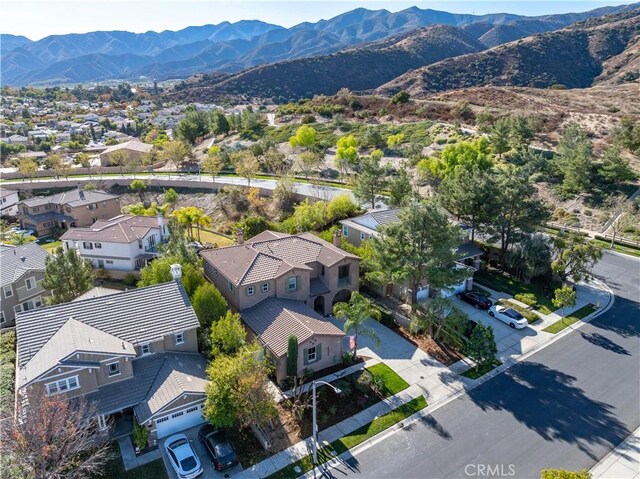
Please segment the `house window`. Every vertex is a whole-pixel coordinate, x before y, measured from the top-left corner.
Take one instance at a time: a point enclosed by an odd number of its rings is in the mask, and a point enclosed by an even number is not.
[[[312,347],[307,350],[307,363],[311,363],[316,361],[317,360],[316,347]]]
[[[32,209],[34,213],[39,211],[39,207],[33,207]]]
[[[12,288],[11,285],[8,285],[3,288],[5,298],[9,298],[9,297],[13,296]]]
[[[261,288],[261,289],[263,293],[267,293],[269,290],[269,283],[262,283]]]
[[[97,242],[94,244],[95,248],[100,249],[101,249],[102,245],[101,247],[101,243]]]
[[[297,288],[297,279],[295,276],[293,277],[288,278],[287,283],[287,287],[288,291],[295,291]]]
[[[182,332],[175,334],[175,343],[176,345],[183,344],[184,342],[184,333]]]
[[[360,235],[360,240],[365,240],[366,238],[366,236],[364,232],[361,232]]]
[[[46,387],[48,395],[52,395],[76,389],[80,387],[77,376],[61,379],[51,383],[46,384]]]
[[[36,286],[36,282],[34,278],[32,277],[25,279],[26,289],[29,290],[34,289]]]
[[[187,414],[193,412],[198,411],[199,407],[200,406],[196,406],[186,409],[186,412]]]
[[[347,225],[343,225],[342,232],[343,232],[343,236],[347,237],[349,233],[349,229]]]
[[[227,286],[230,292],[234,292],[233,291],[234,288],[232,283],[230,282],[232,281],[227,281]]]
[[[150,345],[148,344],[144,344],[142,345],[141,346],[141,354],[143,355],[150,354]]]
[[[108,376],[110,377],[115,376],[120,374],[119,368],[119,364],[118,362],[114,362],[107,365],[108,371]]]
[[[4,323],[5,322],[5,318],[4,311],[0,311],[0,324]]]
[[[142,249],[143,248],[143,244],[141,240],[140,241],[139,239],[138,244],[139,249]]]
[[[177,412],[171,415],[172,418],[176,418],[182,416],[184,413],[184,411],[181,411]]]
[[[350,284],[350,269],[349,265],[344,265],[339,267],[338,272],[338,282],[339,286],[345,286]]]
[[[246,293],[249,297],[250,296],[254,295],[254,287],[252,286],[250,286],[246,288]]]
[[[89,250],[93,249],[93,244],[90,242],[83,242],[83,248],[85,249],[89,249]]]
[[[321,275],[324,276],[325,274],[325,269],[324,265],[321,265]]]
[[[22,311],[21,306],[22,305],[18,305],[14,306],[14,311],[16,314],[21,312]]]
[[[160,418],[156,420],[156,424],[167,421],[168,419],[169,421],[169,417],[167,416]]]
[[[113,260],[106,260],[106,263],[109,264],[113,264]]]

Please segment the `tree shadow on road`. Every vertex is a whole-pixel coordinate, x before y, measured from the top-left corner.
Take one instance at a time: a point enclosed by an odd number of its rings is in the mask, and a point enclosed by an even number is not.
[[[591,450],[593,446],[614,447],[631,433],[615,416],[612,405],[593,400],[586,396],[583,390],[575,386],[576,378],[538,363],[525,361],[516,365],[494,379],[469,392],[469,398],[483,410],[508,410],[517,420],[536,432],[547,441],[561,441],[575,445],[593,460],[598,460],[599,456]]]
[[[602,348],[613,352],[617,354],[630,355],[630,353],[628,350],[612,341],[604,336],[598,333],[590,333],[580,332],[582,338],[595,345]]]
[[[615,302],[611,308],[602,315],[597,317],[592,321],[589,324],[598,328],[616,333],[625,338],[636,337],[640,337],[640,303],[624,298],[616,296]]]

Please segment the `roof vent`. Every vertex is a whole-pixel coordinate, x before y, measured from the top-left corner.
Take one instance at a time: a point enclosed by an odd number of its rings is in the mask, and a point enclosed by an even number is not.
[[[21,256],[21,258],[20,258],[22,262],[25,262],[26,261],[26,257],[25,256]]]

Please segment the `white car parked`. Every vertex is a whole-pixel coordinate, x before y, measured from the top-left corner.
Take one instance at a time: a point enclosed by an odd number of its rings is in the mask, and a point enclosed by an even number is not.
[[[167,439],[164,444],[164,447],[170,462],[179,479],[192,479],[198,477],[203,474],[203,468],[199,459],[186,435],[182,434],[175,434]]]
[[[518,312],[514,309],[499,305],[492,305],[489,309],[489,315],[503,322],[511,327],[511,328],[520,329],[527,327],[528,321]]]

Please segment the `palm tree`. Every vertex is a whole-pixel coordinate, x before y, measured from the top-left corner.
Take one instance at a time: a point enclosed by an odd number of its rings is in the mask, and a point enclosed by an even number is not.
[[[201,228],[206,228],[211,226],[212,222],[212,217],[205,215],[203,210],[199,208],[195,208],[192,214],[192,218],[197,230],[198,237],[198,241],[201,242]]]
[[[346,334],[353,332],[354,338],[354,348],[353,357],[356,358],[358,346],[358,336],[363,335],[369,337],[379,346],[380,341],[374,329],[368,327],[364,324],[370,317],[380,321],[381,314],[372,301],[357,292],[353,292],[349,303],[339,303],[334,305],[333,312],[336,317],[345,321],[343,328]]]
[[[195,207],[188,206],[181,208],[175,210],[172,214],[176,219],[180,225],[187,229],[189,237],[192,242],[194,239],[192,230],[194,222],[194,213]]]

